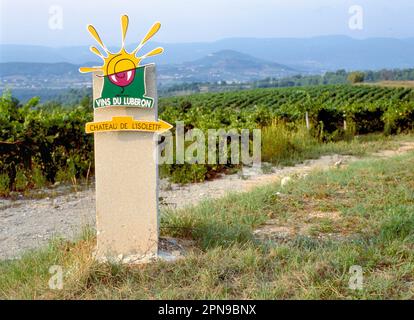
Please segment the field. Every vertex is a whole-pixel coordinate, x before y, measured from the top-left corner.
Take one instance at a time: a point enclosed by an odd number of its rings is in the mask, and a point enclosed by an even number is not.
[[[395,158],[362,160],[343,168],[315,172],[304,178],[294,180],[284,188],[277,184],[256,189],[243,195],[235,194],[216,201],[207,201],[198,206],[178,211],[163,211],[161,223],[162,236],[172,236],[190,243],[186,257],[173,263],[161,262],[138,266],[123,266],[115,264],[99,264],[91,258],[95,238],[93,232],[87,230],[81,239],[75,242],[56,240],[43,250],[27,253],[21,260],[0,262],[0,298],[80,299],[287,299],[414,299],[414,192],[414,156],[412,152]],[[51,265],[61,265],[65,274],[63,290],[52,290],[47,286],[51,275],[48,271]],[[349,288],[351,266],[361,266],[363,278],[361,290]]]
[[[386,102],[412,102],[414,99],[414,95],[413,91],[407,88],[394,88],[378,87],[370,84],[365,86],[337,85],[306,87],[283,88],[275,89],[259,89],[221,93],[208,93],[189,96],[173,97],[161,100],[160,104],[160,108],[173,107],[177,107],[184,102],[189,102],[193,105],[198,106],[207,106],[211,108],[223,107],[250,108],[259,105],[270,106],[276,109],[285,106],[310,103],[315,109],[318,103],[323,104],[327,104],[332,107],[342,107],[353,104],[366,104],[375,103],[380,105]]]
[[[165,98],[160,100],[160,118],[168,122],[184,121],[186,130],[196,127],[202,130],[221,128],[251,129],[258,128],[263,130],[263,145],[268,141],[275,141],[274,133],[285,133],[279,135],[280,140],[277,148],[267,148],[264,160],[278,165],[291,164],[305,159],[313,154],[318,155],[313,149],[323,150],[323,144],[351,140],[358,135],[371,133],[396,134],[412,130],[414,121],[414,90],[407,88],[391,88],[372,86],[329,85],[314,87],[246,90],[246,91],[196,95],[183,97]],[[23,106],[7,92],[0,98],[0,194],[7,196],[14,192],[22,192],[60,182],[68,181],[75,185],[93,175],[93,141],[92,136],[84,134],[84,124],[92,119],[91,101],[86,96],[81,104],[67,108],[54,103],[40,104],[38,98],[33,98]],[[161,168],[162,176],[169,177],[175,182],[183,183],[204,181],[213,177],[218,173],[238,168],[230,164],[217,166],[207,165],[187,165],[166,165]],[[305,128],[305,113],[309,115],[310,129]],[[280,153],[282,149],[290,152]]]
[[[406,88],[391,88],[372,86],[361,86],[339,85],[337,86],[326,86],[295,88],[271,89],[259,89],[236,92],[192,95],[194,96],[168,98],[160,101],[160,107],[163,116],[166,120],[174,123],[177,119],[184,120],[188,123],[199,128],[223,125],[235,127],[244,127],[268,125],[274,117],[290,121],[303,121],[305,112],[308,111],[313,127],[326,139],[332,138],[332,133],[343,131],[343,121],[346,120],[351,126],[347,130],[353,130],[352,134],[382,131],[389,133],[410,128],[413,112],[414,90]]]
[[[372,86],[372,85],[376,86],[394,88],[414,88],[414,81],[410,81],[406,80],[408,81],[382,81],[374,83],[365,84],[363,85],[368,85]]]
[[[362,160],[327,171],[316,171],[306,176],[295,178],[285,186],[276,183],[242,194],[231,194],[221,199],[205,201],[196,206],[177,210],[164,210],[161,215],[161,235],[165,238],[173,238],[186,247],[186,257],[173,263],[159,262],[137,266],[98,263],[92,259],[95,237],[94,231],[87,229],[79,240],[72,242],[57,238],[46,248],[26,253],[20,260],[0,261],[0,298],[83,299],[101,298],[126,299],[235,299],[414,299],[414,265],[414,156],[413,152],[391,158]],[[404,139],[412,140],[411,132],[414,124],[414,91],[409,88],[343,85],[284,89],[261,89],[160,99],[161,119],[169,122],[184,121],[186,130],[196,127],[205,130],[212,128],[262,128],[262,160],[275,165],[292,165],[308,159],[334,153],[367,156],[370,152],[393,148]],[[30,191],[61,182],[70,182],[75,186],[93,175],[93,138],[83,132],[84,123],[92,118],[91,100],[86,97],[80,105],[67,108],[54,104],[41,105],[36,97],[23,105],[6,93],[0,100],[0,195],[13,198],[18,194],[31,197]],[[160,167],[164,176],[181,183],[200,181],[213,178],[215,173],[240,169],[230,164],[218,166],[186,164]],[[50,277],[49,268],[54,265],[61,265],[65,274],[63,290],[51,290],[48,285]],[[350,267],[362,268],[363,281],[361,291],[350,288]],[[309,116],[309,129],[305,124],[305,113]]]

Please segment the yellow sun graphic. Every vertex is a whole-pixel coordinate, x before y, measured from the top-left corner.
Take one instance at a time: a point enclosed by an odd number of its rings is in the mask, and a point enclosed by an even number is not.
[[[91,52],[103,59],[104,63],[101,67],[83,67],[79,68],[80,72],[85,73],[98,71],[102,71],[105,76],[113,77],[115,82],[117,80],[116,76],[129,71],[134,70],[137,68],[142,60],[148,57],[157,55],[162,53],[165,49],[159,47],[142,56],[137,57],[136,54],[144,45],[149,40],[157,33],[161,26],[159,22],[154,23],[146,35],[141,41],[137,48],[130,53],[125,50],[125,39],[129,23],[129,19],[127,15],[121,16],[122,46],[118,53],[112,53],[107,49],[96,30],[92,25],[88,25],[87,29],[92,36],[98,43],[107,55],[105,57],[96,47],[92,46],[90,48]]]

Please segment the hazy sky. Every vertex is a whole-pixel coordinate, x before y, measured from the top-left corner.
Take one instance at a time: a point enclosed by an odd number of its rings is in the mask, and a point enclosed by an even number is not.
[[[120,44],[120,14],[127,13],[130,17],[130,26],[126,42],[138,42],[152,23],[158,19],[162,24],[162,29],[153,40],[165,42],[182,42],[211,41],[231,37],[308,37],[322,35],[343,34],[358,38],[375,37],[396,37],[401,38],[414,36],[414,0],[228,0],[109,0],[0,0],[1,19],[0,24],[0,43],[33,44],[55,46],[91,44],[92,41],[85,28],[88,23],[93,23],[107,45]],[[349,27],[350,14],[349,9],[353,4],[363,7],[363,30],[354,30]]]

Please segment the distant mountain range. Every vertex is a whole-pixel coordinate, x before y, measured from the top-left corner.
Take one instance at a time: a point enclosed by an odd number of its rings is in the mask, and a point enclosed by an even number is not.
[[[158,82],[164,85],[175,84],[185,82],[217,82],[221,81],[230,82],[243,82],[262,79],[268,77],[273,77],[280,78],[300,73],[297,71],[287,66],[263,60],[231,50],[226,50],[210,54],[203,58],[197,60],[179,64],[158,65]],[[79,65],[64,62],[50,63],[8,62],[6,63],[0,63],[0,87],[8,85],[14,88],[52,88],[56,89],[71,88],[81,88],[91,84],[91,75],[78,73]],[[93,65],[92,61],[85,65]]]
[[[90,74],[81,74],[78,70],[79,66],[65,62],[61,63],[40,63],[18,62],[10,62],[8,63],[0,63],[0,88],[4,88],[7,87],[15,91],[15,89],[60,89],[81,88],[91,86],[92,79]]]
[[[182,64],[189,61],[196,61],[217,52],[225,50],[233,50],[259,59],[284,65],[303,72],[318,73],[340,69],[355,70],[375,70],[383,68],[408,68],[414,66],[414,38],[399,39],[389,38],[370,38],[361,40],[343,36],[321,36],[323,37],[305,38],[231,38],[213,42],[195,43],[154,43],[148,44],[148,48],[160,45],[166,49],[164,55],[154,58],[158,64]],[[87,46],[79,46],[54,48],[42,46],[22,45],[8,45],[2,44],[0,48],[0,62],[66,62],[79,65],[91,60],[95,65],[100,61],[89,52]],[[111,50],[116,51],[120,49],[112,46]],[[132,44],[128,47],[133,48],[136,44]]]
[[[320,74],[341,69],[354,70],[404,69],[414,67],[414,38],[401,39],[377,38],[359,40],[343,36],[328,36],[302,39],[266,39],[242,38],[226,39],[209,43],[190,43],[172,44],[152,43],[144,53],[159,45],[164,46],[165,53],[145,62],[156,62],[158,69],[158,81],[163,89],[177,84],[198,82],[227,83],[242,83],[268,78],[284,78],[299,74]],[[101,65],[102,61],[93,55],[86,46],[52,48],[48,47],[24,45],[0,45],[0,89],[10,87],[16,96],[23,99],[35,95],[50,97],[73,88],[82,90],[91,86],[91,75],[78,73],[79,66],[88,66]],[[126,49],[136,48],[133,44]],[[117,47],[109,49],[117,52]]]
[[[11,62],[7,63],[0,63],[0,77],[4,79],[5,78],[16,76],[26,76],[31,77],[35,76],[43,78],[50,76],[77,76],[79,73],[78,66],[73,64],[64,62],[58,63],[41,63],[19,62]]]
[[[219,81],[234,82],[243,82],[262,79],[269,77],[281,78],[300,73],[299,71],[284,65],[256,58],[252,56],[232,50],[225,50],[212,53],[204,57],[197,60],[179,64],[162,65],[158,66],[159,74],[158,80],[163,83],[190,82],[215,82]]]

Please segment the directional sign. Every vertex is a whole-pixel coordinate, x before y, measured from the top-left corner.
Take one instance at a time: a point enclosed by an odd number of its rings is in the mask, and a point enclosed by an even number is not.
[[[90,122],[86,124],[85,129],[86,133],[90,133],[106,131],[135,131],[152,132],[161,133],[169,130],[174,126],[162,120],[156,121],[134,120],[133,117],[124,116],[122,117],[113,117],[111,121],[94,122]]]
[[[121,47],[119,51],[111,51],[106,47],[94,26],[88,25],[87,29],[99,46],[90,47],[91,51],[102,59],[102,65],[95,67],[81,67],[80,72],[93,73],[93,95],[94,119],[85,126],[86,133],[94,133],[94,146],[96,193],[96,215],[97,243],[94,256],[98,261],[147,262],[158,256],[159,222],[159,201],[158,192],[159,188],[158,165],[156,155],[157,145],[153,135],[171,129],[173,125],[158,119],[158,107],[155,64],[140,64],[144,59],[161,54],[164,50],[160,47],[142,53],[145,44],[159,31],[161,24],[156,21],[132,52],[125,48],[129,18],[124,14],[121,18]],[[137,37],[132,37],[129,42],[135,42]],[[148,132],[153,134],[139,133]]]

